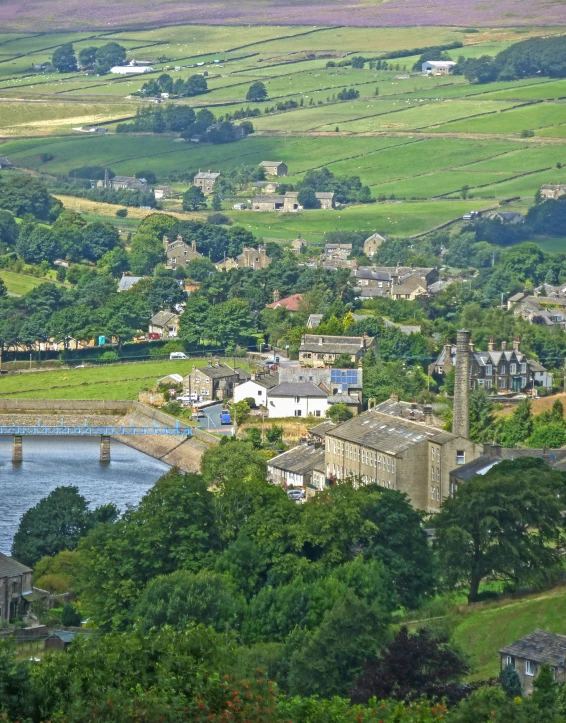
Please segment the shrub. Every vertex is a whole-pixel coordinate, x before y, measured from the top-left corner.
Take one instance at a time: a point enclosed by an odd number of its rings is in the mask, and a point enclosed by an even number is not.
[[[115,215],[120,218],[124,218],[127,217],[128,213],[128,209],[126,208],[121,208],[117,210]]]
[[[112,350],[110,351],[105,351],[98,357],[98,361],[102,363],[111,363],[119,361],[120,357],[118,352]]]

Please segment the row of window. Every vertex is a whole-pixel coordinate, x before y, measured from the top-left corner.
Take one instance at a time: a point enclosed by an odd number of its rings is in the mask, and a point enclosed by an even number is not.
[[[437,467],[431,466],[431,479],[434,483],[434,481],[441,482],[440,467]]]
[[[525,675],[533,677],[536,676],[538,667],[536,662],[531,660],[524,660],[524,669]],[[505,665],[510,666],[516,669],[516,660],[514,656],[507,655],[505,658]],[[554,680],[556,676],[556,670],[553,666],[551,668]]]
[[[516,364],[518,363],[509,363],[509,374],[513,375],[518,373],[518,368],[520,368],[520,374],[527,374],[527,363]],[[485,368],[485,376],[492,376],[496,372],[497,368],[494,368],[492,364],[487,364]],[[506,370],[507,368],[505,364],[500,364],[499,369],[499,374],[504,375],[507,373]],[[473,372],[473,367],[474,366],[470,365],[470,374],[474,373]]]
[[[440,487],[436,487],[435,485],[431,486],[431,500],[434,501],[440,501]]]
[[[310,412],[311,415],[315,417],[321,417],[321,410],[315,410]],[[297,417],[302,417],[302,410],[297,408],[294,412],[294,416]]]

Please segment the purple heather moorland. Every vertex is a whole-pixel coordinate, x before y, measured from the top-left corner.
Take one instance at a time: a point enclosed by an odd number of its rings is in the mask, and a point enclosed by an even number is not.
[[[491,27],[566,24],[566,4],[553,0],[455,0],[448,4],[442,0],[392,0],[386,3],[375,0],[345,1],[341,0],[258,0],[194,2],[178,0],[98,0],[92,4],[78,0],[4,0],[0,5],[0,25],[5,30],[99,29],[155,26],[171,24],[278,24],[372,26],[393,26],[438,25]]]

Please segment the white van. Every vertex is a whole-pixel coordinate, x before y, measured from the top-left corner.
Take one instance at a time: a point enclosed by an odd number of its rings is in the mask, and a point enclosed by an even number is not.
[[[181,352],[171,352],[170,355],[170,360],[186,360],[189,358],[185,353]]]

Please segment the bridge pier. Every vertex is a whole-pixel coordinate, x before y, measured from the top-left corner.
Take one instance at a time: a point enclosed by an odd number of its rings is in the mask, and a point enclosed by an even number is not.
[[[109,463],[111,459],[110,440],[110,436],[106,435],[101,435],[100,450],[100,462],[105,463]]]
[[[14,435],[13,439],[12,462],[17,464],[22,463],[23,459],[23,452],[22,435]]]

